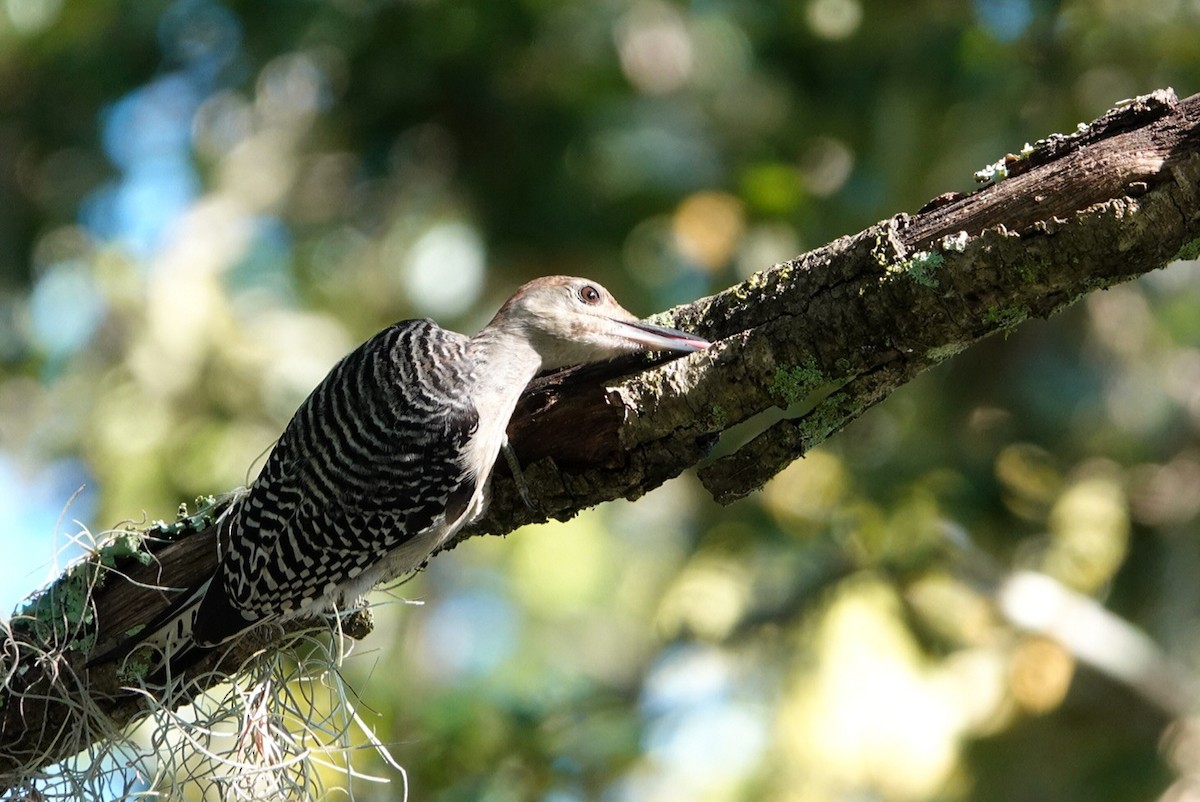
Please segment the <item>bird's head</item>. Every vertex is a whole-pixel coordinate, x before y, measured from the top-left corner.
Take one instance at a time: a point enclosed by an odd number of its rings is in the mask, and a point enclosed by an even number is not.
[[[688,352],[702,350],[710,346],[708,341],[687,333],[642,322],[618,304],[606,289],[594,281],[576,277],[552,276],[534,280],[520,287],[499,311],[490,326],[521,331],[541,357],[543,370],[600,361],[636,351],[671,351]]]

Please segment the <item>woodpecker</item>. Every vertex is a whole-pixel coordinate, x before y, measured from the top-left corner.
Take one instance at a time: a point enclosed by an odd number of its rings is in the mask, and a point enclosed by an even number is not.
[[[522,285],[481,331],[470,337],[443,329],[429,320],[407,320],[384,329],[341,360],[304,401],[282,433],[257,478],[218,522],[219,563],[214,575],[174,604],[134,641],[113,648],[89,661],[93,664],[118,657],[162,631],[176,649],[181,639],[204,648],[221,645],[261,622],[315,615],[349,606],[375,585],[418,569],[436,549],[484,510],[488,480],[506,439],[505,431],[522,390],[536,374],[549,369],[601,361],[634,351],[699,351],[710,343],[684,332],[643,323],[620,306],[600,284],[582,278],[551,276]]]

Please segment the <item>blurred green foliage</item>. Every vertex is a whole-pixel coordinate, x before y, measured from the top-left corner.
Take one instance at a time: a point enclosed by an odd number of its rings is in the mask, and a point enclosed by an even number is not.
[[[970,190],[972,172],[1029,141],[1092,119],[1121,99],[1171,84],[1184,96],[1200,88],[1200,5],[1181,1],[1049,0],[802,0],[779,2],[338,0],[291,2],[2,0],[0,18],[0,515],[6,553],[48,553],[77,518],[97,531],[128,517],[169,517],[179,501],[240,485],[306,393],[341,354],[388,321],[420,314],[472,331],[521,280],[556,272],[593,275],[641,314],[692,298],[949,190]],[[1104,603],[1155,640],[1175,669],[1195,677],[1200,606],[1200,267],[1193,261],[1089,298],[1052,322],[1031,322],[945,362],[789,470],[756,497],[721,510],[686,476],[634,504],[611,503],[572,522],[464,544],[396,593],[426,604],[383,606],[378,630],[346,664],[371,724],[407,769],[415,798],[430,800],[1148,799],[1198,771],[1179,709],[1163,710],[1059,644],[1016,631],[994,605],[993,585],[1015,568],[1037,570]],[[9,604],[37,583],[26,563],[4,571]],[[395,789],[358,783],[361,798],[394,799]],[[395,777],[379,759],[362,755],[365,770]]]

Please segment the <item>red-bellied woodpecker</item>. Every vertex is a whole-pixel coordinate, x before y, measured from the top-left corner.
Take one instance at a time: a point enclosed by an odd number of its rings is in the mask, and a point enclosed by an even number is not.
[[[445,330],[426,319],[400,322],[382,331],[340,361],[301,405],[272,451],[260,474],[218,523],[219,565],[215,574],[147,628],[149,633],[171,629],[170,639],[209,648],[227,641],[257,623],[319,613],[350,604],[375,585],[415,570],[452,535],[484,509],[488,479],[506,438],[505,431],[522,390],[537,373],[547,369],[600,361],[635,351],[697,351],[709,346],[705,339],[640,322],[595,281],[554,275],[521,286],[484,328],[472,338]],[[129,652],[129,645],[118,646],[93,659],[93,664]]]

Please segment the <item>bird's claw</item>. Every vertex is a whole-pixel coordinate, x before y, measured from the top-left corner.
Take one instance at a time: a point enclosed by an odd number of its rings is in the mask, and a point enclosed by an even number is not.
[[[537,511],[534,505],[518,459],[510,444],[506,440],[502,446],[502,450],[514,480],[517,490],[524,505],[531,512]]]

